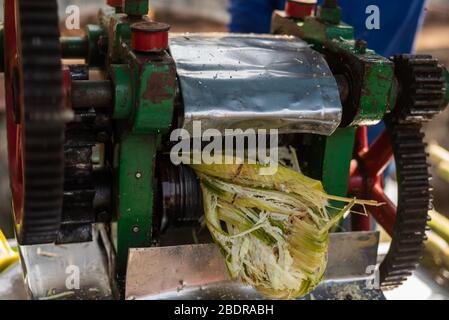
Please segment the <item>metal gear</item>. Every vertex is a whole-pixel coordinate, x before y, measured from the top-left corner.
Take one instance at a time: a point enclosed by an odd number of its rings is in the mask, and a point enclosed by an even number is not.
[[[95,222],[93,210],[93,203],[95,194],[95,190],[93,182],[93,172],[92,149],[96,145],[95,126],[96,113],[92,110],[74,110],[74,119],[67,124],[65,132],[65,142],[64,147],[65,169],[63,207],[61,225],[57,240],[57,244],[79,242],[83,242],[92,240],[92,229],[91,224]],[[67,70],[70,78],[70,83],[73,80],[89,80],[89,70],[87,65],[70,65]]]
[[[422,123],[430,120],[444,108],[445,94],[445,85],[442,66],[438,64],[438,61],[429,55],[414,55],[406,54],[392,57],[395,65],[395,74],[400,84],[398,100],[395,107],[390,116],[400,123]]]
[[[380,284],[385,289],[392,289],[402,284],[412,273],[416,268],[422,257],[423,244],[426,239],[425,232],[428,219],[428,211],[431,207],[430,176],[427,162],[426,147],[420,124],[407,124],[396,122],[392,120],[386,120],[387,127],[394,154],[398,187],[398,201],[395,224],[389,251],[380,266]]]
[[[428,219],[428,212],[432,207],[429,166],[427,160],[426,145],[422,131],[422,124],[430,120],[441,111],[444,103],[444,87],[443,70],[436,60],[427,55],[398,55],[393,58],[395,65],[395,73],[400,85],[400,91],[395,109],[384,118],[392,147],[396,164],[398,187],[398,203],[394,228],[390,249],[380,267],[380,284],[385,289],[391,289],[401,285],[416,268],[422,257],[422,251],[426,237],[425,233]]]
[[[8,126],[8,143],[14,211],[17,237],[20,244],[27,245],[50,243],[56,240],[61,220],[64,173],[64,155],[63,151],[65,119],[62,78],[61,53],[59,38],[59,20],[56,0],[6,0],[5,5],[5,33],[8,41],[7,60],[6,80],[7,102]]]

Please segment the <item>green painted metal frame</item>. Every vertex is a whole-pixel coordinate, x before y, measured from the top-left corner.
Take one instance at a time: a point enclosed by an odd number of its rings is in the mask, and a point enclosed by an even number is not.
[[[368,50],[361,52],[357,47],[357,42],[353,40],[347,40],[333,41],[326,40],[323,45],[318,46],[317,50],[324,54],[333,72],[337,74],[342,73],[350,73],[353,80],[353,84],[359,85],[359,90],[355,90],[352,97],[356,104],[355,109],[345,105],[344,111],[349,110],[354,117],[347,125],[356,126],[366,125],[368,126],[377,124],[383,119],[391,100],[395,101],[395,96],[397,92],[394,70],[394,65],[392,61],[376,54],[373,50]],[[344,68],[344,66],[350,66],[350,70]]]
[[[125,13],[131,16],[141,16],[147,14],[149,10],[149,0],[124,0],[124,5],[122,9],[124,13]]]
[[[176,86],[176,72],[174,62],[167,52],[163,52],[156,54],[143,54],[137,53],[131,48],[130,43],[131,34],[130,25],[135,19],[121,13],[117,13],[107,10],[99,14],[103,29],[108,30],[108,67],[115,89],[114,109],[113,116],[120,124],[120,129],[116,135],[119,140],[117,194],[119,204],[117,210],[117,270],[119,275],[125,275],[129,248],[147,247],[152,245],[152,222],[156,192],[155,169],[156,154],[160,145],[161,135],[170,129],[173,117]],[[136,10],[133,15],[144,14],[149,10],[145,6],[132,7],[143,1],[128,1],[129,7],[125,7],[123,11]]]
[[[137,134],[130,132],[123,135],[120,140],[119,166],[118,179],[119,204],[118,211],[117,256],[117,270],[119,274],[125,274],[126,270],[128,251],[131,248],[147,247],[151,246],[152,240],[152,221],[155,191],[154,170],[158,142],[158,138],[154,135]]]
[[[302,168],[307,175],[311,177],[322,181],[327,192],[334,195],[342,196],[346,196],[349,178],[350,167],[350,163],[353,157],[353,151],[357,127],[349,127],[347,128],[338,128],[332,135],[328,137],[320,135],[308,135],[310,140],[310,147],[306,150],[305,154],[300,154],[302,162],[306,165]]]

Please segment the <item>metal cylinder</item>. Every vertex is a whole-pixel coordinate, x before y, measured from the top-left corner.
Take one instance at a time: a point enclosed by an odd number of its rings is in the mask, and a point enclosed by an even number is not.
[[[170,159],[164,158],[159,158],[157,166],[158,166],[159,198],[159,215],[158,220],[160,225],[160,229],[163,231],[170,227],[179,227],[197,225],[201,216],[203,215],[202,194],[200,184],[195,173],[190,167],[183,165],[176,166],[170,163]]]
[[[72,104],[72,108],[113,108],[113,94],[112,85],[110,81],[106,80],[100,81],[72,81],[72,90],[71,94]]]
[[[86,36],[82,37],[61,37],[60,41],[62,50],[62,57],[66,59],[79,59],[79,58],[83,59],[87,57],[88,51],[88,40]]]
[[[288,17],[299,19],[303,19],[308,16],[310,16],[314,13],[316,8],[317,2],[316,0],[287,0],[285,6],[285,11]]]
[[[131,25],[132,35],[132,48],[137,51],[142,52],[159,52],[168,49],[168,32],[170,28],[170,25],[162,23],[154,22],[139,22]]]

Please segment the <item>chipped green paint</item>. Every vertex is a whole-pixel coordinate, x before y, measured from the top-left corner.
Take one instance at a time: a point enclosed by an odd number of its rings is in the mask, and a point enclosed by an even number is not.
[[[111,14],[103,9],[100,13],[100,20],[104,29],[108,31],[108,61],[111,63],[122,63],[126,62],[126,57],[128,56],[128,52],[122,47],[122,44],[130,41],[131,37],[131,29],[129,24],[127,15],[120,13],[113,13]]]
[[[127,14],[133,16],[142,16],[147,14],[149,10],[149,0],[124,0],[124,2],[123,11]]]
[[[126,274],[127,257],[130,248],[139,248],[152,246],[152,225],[156,187],[154,179],[156,175],[154,171],[157,151],[161,143],[161,134],[167,132],[171,126],[173,116],[176,87],[176,73],[173,59],[165,52],[158,54],[142,54],[134,52],[130,46],[131,35],[130,24],[130,18],[125,14],[117,14],[113,12],[104,11],[99,15],[103,26],[108,32],[109,45],[108,50],[108,69],[115,87],[114,118],[120,121],[116,135],[120,143],[120,149],[117,156],[118,170],[114,187],[118,199],[117,212],[117,234],[116,238],[118,275],[122,276]],[[139,7],[131,10],[142,10],[135,12],[143,13],[143,8]],[[128,1],[124,5],[132,3]],[[128,13],[131,7],[127,7]]]
[[[324,23],[314,17],[307,17],[303,24],[297,27],[301,28],[301,34],[303,34],[303,38],[310,43],[316,45],[320,45],[324,44],[328,40],[333,40],[331,39],[342,40],[340,39],[349,40],[354,39],[354,28],[346,23],[342,22],[336,25]]]
[[[134,99],[132,85],[132,77],[131,72],[129,66],[124,64],[118,65],[111,65],[110,70],[113,83],[115,91],[114,94],[114,102],[113,119],[126,119],[130,117],[134,103]]]
[[[174,63],[154,62],[143,66],[138,80],[136,98],[137,100],[135,114],[133,131],[141,133],[153,133],[157,134],[167,132],[171,125],[173,116],[176,81],[176,73]]]
[[[393,64],[388,62],[386,63],[380,60],[376,60],[374,64],[366,63],[365,72],[363,79],[362,95],[360,101],[360,111],[353,124],[373,125],[379,123],[386,112],[387,105],[389,105],[389,94],[394,83],[394,69]]]
[[[332,68],[339,68],[342,64],[351,65],[351,71],[359,77],[353,80],[355,84],[360,86],[360,96],[353,96],[358,105],[357,112],[350,126],[370,125],[374,125],[380,122],[383,118],[388,106],[393,102],[394,95],[397,94],[395,85],[394,63],[388,59],[376,54],[374,51],[368,49],[362,53],[357,49],[355,40],[334,40],[330,41],[326,41],[319,50],[328,56],[327,59]],[[332,57],[340,57],[336,60]]]

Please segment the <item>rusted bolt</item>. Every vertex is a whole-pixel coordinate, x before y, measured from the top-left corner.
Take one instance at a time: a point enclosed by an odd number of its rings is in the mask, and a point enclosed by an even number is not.
[[[153,52],[159,52],[168,49],[168,32],[170,28],[170,25],[164,23],[143,21],[145,22],[138,22],[131,25],[132,37],[132,48],[139,52],[144,52],[148,53]]]

